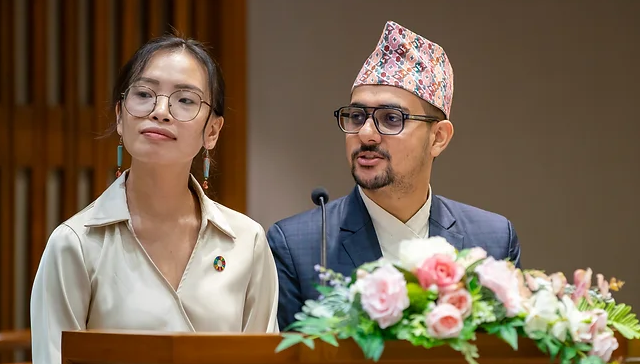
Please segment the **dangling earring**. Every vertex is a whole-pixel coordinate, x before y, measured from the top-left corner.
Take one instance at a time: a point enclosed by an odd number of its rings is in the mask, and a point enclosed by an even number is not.
[[[205,149],[205,151],[203,157],[203,168],[204,180],[202,186],[204,190],[208,190],[208,181],[210,169],[210,163],[211,163],[208,149]]]
[[[120,139],[119,144],[117,147],[117,165],[116,178],[120,177],[122,174],[121,169],[122,165],[123,153],[123,140],[121,135]]]

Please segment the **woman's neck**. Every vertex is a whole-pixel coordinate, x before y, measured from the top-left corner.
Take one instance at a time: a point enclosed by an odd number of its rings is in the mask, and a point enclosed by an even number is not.
[[[199,206],[189,187],[190,171],[190,165],[180,166],[182,167],[150,165],[133,160],[128,173],[126,183],[127,201],[131,214],[157,220],[174,220],[193,215]]]

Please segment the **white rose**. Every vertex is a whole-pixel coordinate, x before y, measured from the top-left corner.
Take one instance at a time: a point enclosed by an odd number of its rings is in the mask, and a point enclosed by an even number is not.
[[[446,239],[438,236],[439,237],[431,237],[424,239],[413,239],[401,241],[399,251],[400,265],[407,270],[412,271],[423,263],[428,258],[436,254],[443,254],[448,255],[455,260],[457,255],[456,250]]]
[[[552,292],[545,290],[539,290],[529,300],[529,307],[531,308],[525,320],[525,333],[530,334],[536,331],[548,332],[549,326],[551,323],[556,321],[560,318],[558,310],[559,303],[556,297]]]

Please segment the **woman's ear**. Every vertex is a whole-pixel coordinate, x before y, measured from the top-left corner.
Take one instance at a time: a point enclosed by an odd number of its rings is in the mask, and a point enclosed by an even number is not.
[[[119,135],[122,136],[122,130],[123,128],[121,116],[121,105],[120,101],[116,104],[115,108],[116,120],[116,130]]]
[[[224,119],[222,116],[218,116],[212,115],[209,122],[205,128],[204,133],[204,147],[209,150],[213,150],[215,146],[219,137],[220,132],[224,123]]]

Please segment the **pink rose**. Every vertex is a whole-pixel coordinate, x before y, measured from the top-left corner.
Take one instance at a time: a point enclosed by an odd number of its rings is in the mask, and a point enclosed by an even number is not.
[[[461,315],[463,319],[468,317],[471,313],[472,303],[472,298],[469,292],[465,289],[458,289],[458,290],[446,293],[438,299],[438,304],[451,304],[459,310]]]
[[[522,298],[520,295],[519,283],[517,270],[510,264],[506,261],[501,260],[497,262],[493,257],[489,257],[476,267],[475,271],[478,275],[479,279],[481,285],[489,289],[495,294],[497,299],[503,304],[507,312],[507,317],[513,317],[522,311]]]
[[[610,332],[604,332],[597,335],[594,339],[592,349],[590,350],[589,355],[594,355],[600,357],[603,361],[608,362],[611,358],[613,352],[617,349],[619,345],[614,335]]]
[[[458,337],[463,327],[463,321],[461,313],[455,306],[447,303],[443,303],[435,306],[433,310],[428,313],[426,317],[426,324],[428,331],[428,333],[431,337],[441,339]]]
[[[421,265],[416,268],[415,274],[423,288],[428,289],[433,285],[435,285],[440,289],[446,288],[452,286],[456,286],[464,276],[465,270],[463,266],[455,262],[451,256],[443,254],[436,254],[426,259]]]
[[[361,298],[361,303],[364,310],[370,318],[378,322],[379,326],[383,329],[393,325],[401,319],[404,310],[409,307],[409,299],[404,275],[391,265],[383,265],[371,273],[356,281]]]

